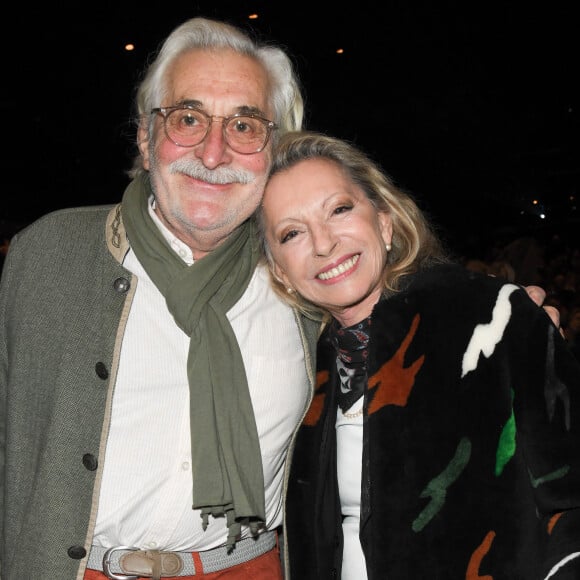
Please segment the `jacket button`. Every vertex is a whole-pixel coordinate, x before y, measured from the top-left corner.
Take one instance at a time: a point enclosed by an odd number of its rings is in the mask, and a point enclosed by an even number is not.
[[[82,460],[83,464],[87,470],[91,471],[95,471],[97,469],[98,463],[97,458],[92,454],[84,454]]]
[[[81,546],[72,546],[68,548],[67,552],[69,557],[75,559],[80,559],[84,558],[87,554],[86,550]]]
[[[330,577],[334,579],[337,578],[338,574],[337,575],[337,570],[338,569],[334,568],[331,570]]]
[[[130,283],[128,279],[121,277],[115,280],[113,284],[113,288],[118,292],[120,293],[124,293],[128,291],[130,287]]]
[[[95,370],[98,377],[104,380],[108,378],[109,374],[107,369],[104,363],[102,362],[97,362],[95,366]]]

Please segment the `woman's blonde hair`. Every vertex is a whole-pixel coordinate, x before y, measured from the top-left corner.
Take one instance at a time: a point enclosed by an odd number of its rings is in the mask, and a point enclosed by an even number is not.
[[[385,294],[399,291],[404,277],[436,262],[445,262],[449,259],[441,241],[430,222],[411,196],[399,189],[371,158],[349,142],[312,131],[294,131],[281,136],[273,151],[273,159],[269,177],[290,168],[303,160],[322,158],[336,163],[350,180],[364,191],[368,198],[378,211],[389,213],[392,219],[393,235],[383,279]],[[307,314],[320,312],[294,292],[289,294],[283,283],[274,275],[273,258],[266,240],[263,214],[260,206],[256,215],[258,237],[262,252],[268,263],[273,286],[278,295]]]

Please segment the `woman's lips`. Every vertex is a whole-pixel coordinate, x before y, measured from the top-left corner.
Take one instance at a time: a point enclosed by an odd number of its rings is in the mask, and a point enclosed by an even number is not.
[[[347,259],[339,265],[317,275],[318,279],[325,281],[329,280],[343,274],[354,267],[359,260],[360,254],[355,254],[355,255]]]

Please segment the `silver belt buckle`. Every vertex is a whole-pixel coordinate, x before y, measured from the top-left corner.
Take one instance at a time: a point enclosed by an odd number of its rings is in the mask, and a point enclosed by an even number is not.
[[[111,580],[138,580],[138,576],[131,575],[117,574],[113,573],[110,569],[111,561],[111,555],[116,551],[123,551],[121,550],[130,551],[136,551],[140,548],[125,546],[118,546],[108,549],[103,556],[102,568],[103,566],[103,573]]]

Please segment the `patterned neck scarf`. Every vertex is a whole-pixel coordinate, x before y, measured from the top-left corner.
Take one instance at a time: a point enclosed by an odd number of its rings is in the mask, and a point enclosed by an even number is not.
[[[329,331],[330,339],[337,353],[337,369],[341,382],[338,403],[344,413],[363,395],[367,380],[367,368],[369,333],[371,321],[369,316],[368,318],[350,327],[343,328],[334,320]]]

